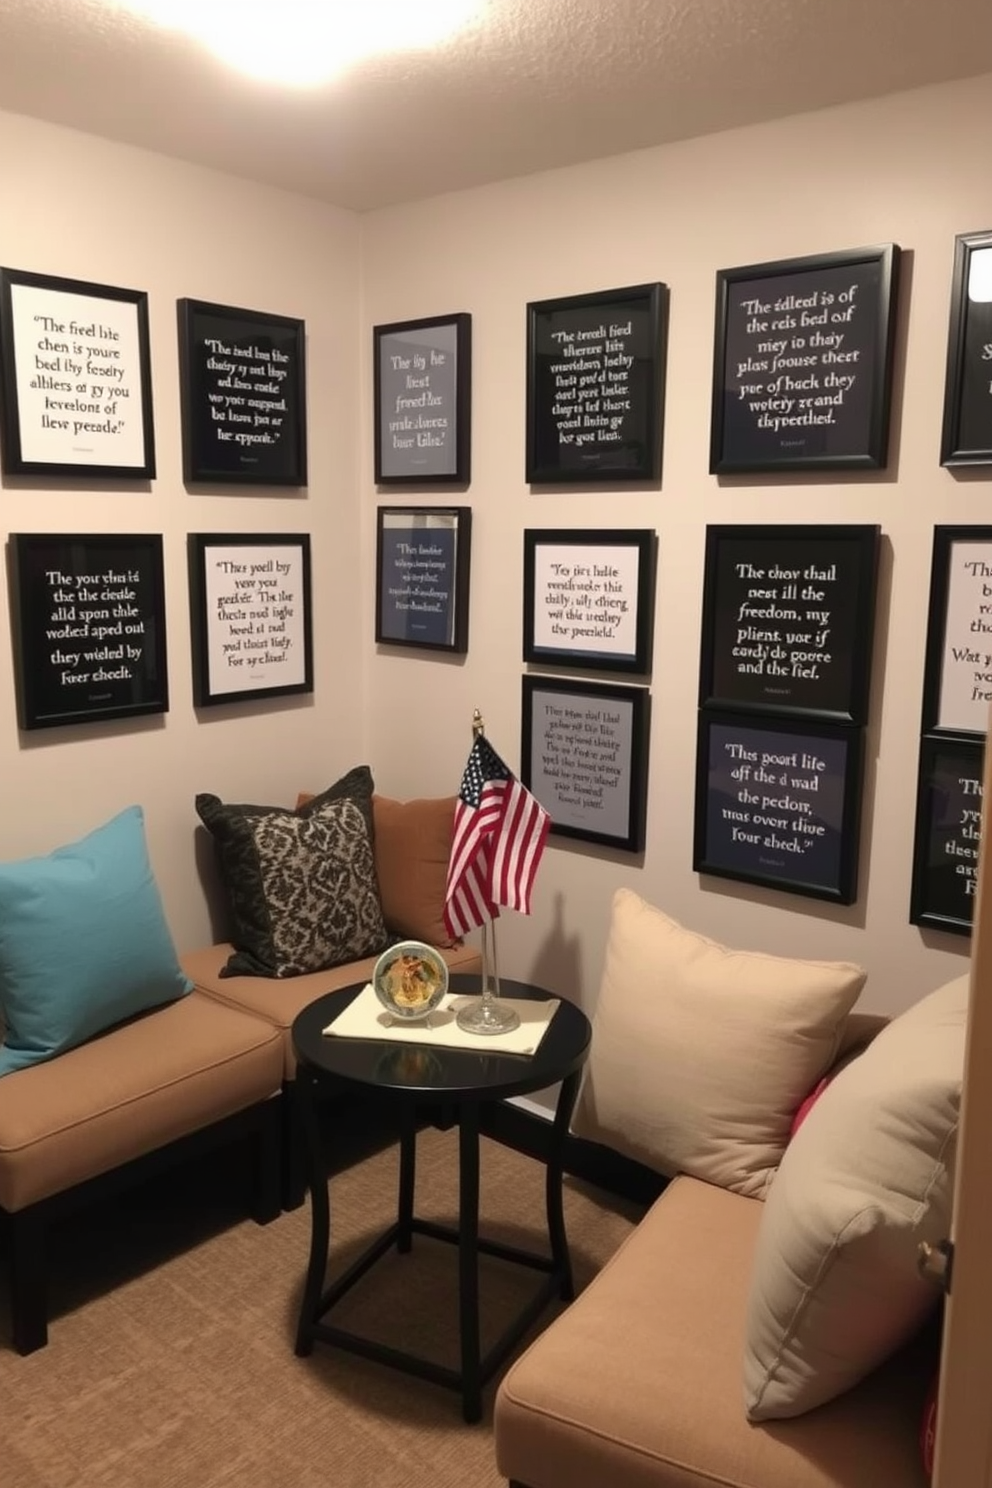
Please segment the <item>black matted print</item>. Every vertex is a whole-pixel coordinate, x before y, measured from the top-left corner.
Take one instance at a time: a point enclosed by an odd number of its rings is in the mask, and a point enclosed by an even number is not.
[[[186,299],[178,301],[185,481],[304,486],[307,478],[305,383],[305,337],[303,320]]]
[[[532,484],[622,480],[656,480],[660,475],[662,414],[668,291],[662,283],[637,286],[528,304],[527,417],[526,479]]]
[[[895,288],[900,249],[889,245],[719,271],[717,281],[710,471],[716,473],[808,468],[877,468],[886,465],[891,383]]]
[[[834,718],[841,722],[864,722],[867,714],[879,532],[876,526],[710,526],[707,530],[700,677],[700,704]]]
[[[11,534],[13,624],[20,727],[30,729],[84,723],[167,711],[169,703],[167,668],[162,542],[161,535],[81,535]]]

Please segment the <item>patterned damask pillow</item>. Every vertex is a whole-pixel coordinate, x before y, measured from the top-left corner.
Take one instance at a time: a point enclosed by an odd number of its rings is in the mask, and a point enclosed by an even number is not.
[[[281,978],[321,970],[381,952],[391,941],[383,919],[373,854],[372,777],[368,766],[359,766],[299,809],[224,804],[215,795],[199,794],[194,802],[199,816],[214,838],[221,872],[230,903],[235,949],[221,975],[256,975]]]

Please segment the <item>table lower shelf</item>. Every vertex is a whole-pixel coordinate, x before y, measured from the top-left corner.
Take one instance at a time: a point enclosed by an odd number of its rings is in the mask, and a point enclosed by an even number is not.
[[[464,1419],[470,1423],[481,1418],[481,1390],[539,1316],[556,1297],[570,1301],[572,1286],[570,1271],[555,1264],[554,1258],[481,1237],[476,1238],[467,1264],[476,1265],[480,1254],[543,1272],[546,1276],[535,1293],[518,1312],[486,1354],[480,1357],[472,1336],[467,1337],[465,1312],[461,1318],[461,1368],[457,1370],[438,1364],[412,1352],[393,1347],[323,1321],[330,1310],[394,1247],[400,1253],[409,1253],[413,1235],[420,1235],[460,1247],[463,1238],[456,1228],[413,1217],[409,1224],[394,1223],[322,1292],[312,1318],[301,1318],[296,1339],[296,1355],[307,1356],[317,1340],[462,1393]],[[477,1330],[478,1318],[468,1322],[469,1331]]]

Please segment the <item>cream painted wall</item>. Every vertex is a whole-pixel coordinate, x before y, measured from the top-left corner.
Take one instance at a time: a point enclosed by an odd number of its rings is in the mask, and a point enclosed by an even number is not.
[[[469,746],[472,708],[482,709],[490,738],[514,769],[519,766],[523,530],[527,527],[652,526],[660,539],[647,839],[643,861],[552,838],[539,874],[532,917],[506,914],[499,936],[503,974],[533,977],[592,1008],[600,974],[612,891],[625,884],[691,926],[735,945],[796,955],[857,960],[869,970],[865,1006],[895,1012],[964,968],[968,941],[907,924],[930,552],[934,523],[992,523],[989,472],[955,476],[938,466],[953,235],[992,227],[987,168],[992,149],[992,78],[988,76],[495,185],[370,215],[363,220],[365,349],[374,323],[463,310],[473,314],[473,479],[465,500],[473,510],[470,650],[465,660],[436,660],[373,646],[372,584],[364,586],[361,631],[367,655],[368,735],[377,781],[390,794],[413,795],[456,790]],[[848,909],[693,874],[691,866],[698,646],[705,525],[728,522],[878,522],[883,538],[858,902]],[[883,473],[716,479],[707,472],[715,272],[726,267],[889,241],[903,246],[904,267],[890,465]],[[670,286],[671,305],[662,489],[603,493],[530,491],[524,481],[525,302],[657,279]],[[372,571],[376,504],[397,499],[371,485],[371,426],[367,399],[362,457],[366,501],[362,522],[366,574]]]
[[[112,725],[18,733],[9,642],[0,645],[0,794],[4,803],[0,856],[10,858],[45,852],[87,831],[132,801],[144,805],[152,858],[176,940],[182,950],[209,941],[212,931],[196,865],[194,794],[205,789],[226,799],[292,803],[300,787],[320,788],[361,758],[365,733],[360,637],[365,621],[357,491],[359,392],[355,366],[359,339],[360,237],[357,217],[318,203],[9,114],[0,118],[0,264],[148,291],[158,475],[150,485],[5,477],[1,494],[3,531],[161,532],[164,537],[171,710],[165,715]],[[205,494],[188,494],[182,480],[175,301],[184,295],[304,318],[307,325],[310,489],[299,492],[217,486]],[[193,710],[185,549],[189,531],[284,531],[312,532],[316,688],[311,698]],[[2,576],[3,631],[7,633],[6,575]]]

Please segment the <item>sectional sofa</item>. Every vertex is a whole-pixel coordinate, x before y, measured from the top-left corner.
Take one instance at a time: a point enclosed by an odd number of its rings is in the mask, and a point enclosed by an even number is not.
[[[960,976],[890,1022],[851,1011],[864,978],[857,968],[734,952],[684,930],[624,890],[617,895],[588,1068],[575,1123],[577,1133],[611,1145],[669,1177],[667,1186],[605,1269],[505,1373],[495,1403],[495,1450],[500,1473],[519,1488],[880,1488],[924,1488],[932,1439],[940,1332],[939,1293],[917,1272],[917,1245],[948,1234],[969,980]]]
[[[24,1355],[46,1345],[48,1320],[46,1238],[50,1225],[87,1203],[213,1146],[246,1141],[252,1154],[251,1213],[262,1224],[303,1199],[304,1179],[293,1115],[294,1060],[290,1031],[295,1014],[317,996],[368,978],[379,950],[398,937],[433,939],[454,971],[479,970],[478,952],[449,938],[441,917],[455,800],[400,802],[373,796],[371,774],[362,766],[321,796],[293,808],[224,806],[214,798],[201,798],[227,878],[234,938],[177,957],[166,928],[145,847],[142,814],[132,807],[82,840],[43,858],[0,867],[0,939],[9,1023],[0,1053],[8,1068],[0,1077],[0,1253],[6,1258],[13,1346]],[[294,844],[321,858],[337,846],[330,838],[343,821],[348,847],[341,872],[326,885],[335,905],[351,899],[345,878],[361,876],[372,939],[349,939],[349,920],[321,903],[319,882],[301,897],[293,876],[321,877],[305,853],[293,861]],[[316,951],[338,964],[276,976],[263,957],[280,954],[278,893],[286,891],[286,923],[314,918],[313,943],[334,919],[343,943]],[[270,842],[278,843],[279,865],[258,897]],[[60,999],[55,993],[72,983],[73,997]],[[48,1002],[44,1028],[37,1010]]]

